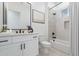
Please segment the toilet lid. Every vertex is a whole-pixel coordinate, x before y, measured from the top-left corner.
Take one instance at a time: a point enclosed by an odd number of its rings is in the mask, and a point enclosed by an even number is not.
[[[43,41],[40,43],[47,45],[51,45],[51,43],[47,41]]]

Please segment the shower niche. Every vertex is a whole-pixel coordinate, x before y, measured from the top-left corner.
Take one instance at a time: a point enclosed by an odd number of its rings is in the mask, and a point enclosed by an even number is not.
[[[64,25],[64,29],[67,30],[70,28],[70,16],[64,16],[63,19]]]
[[[62,15],[64,23],[64,28],[65,30],[69,29],[69,27],[70,23],[69,25],[70,21],[69,10],[68,6],[67,8],[66,8],[62,10]]]
[[[64,29],[69,29],[69,21],[64,21]]]

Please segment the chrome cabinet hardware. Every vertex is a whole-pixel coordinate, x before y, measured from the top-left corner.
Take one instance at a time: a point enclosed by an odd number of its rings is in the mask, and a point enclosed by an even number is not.
[[[22,49],[22,43],[20,47],[21,47],[21,51]]]
[[[25,48],[25,42],[24,44],[24,50]]]
[[[37,36],[33,36],[33,38],[37,38]]]
[[[23,44],[21,44],[20,48],[21,46],[21,51],[23,49],[27,49],[25,47],[25,43]]]
[[[7,42],[9,41],[7,40],[2,40],[4,41],[0,41],[0,43]]]

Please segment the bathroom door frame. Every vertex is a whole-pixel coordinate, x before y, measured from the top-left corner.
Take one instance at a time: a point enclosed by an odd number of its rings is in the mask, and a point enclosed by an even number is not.
[[[71,44],[71,55],[74,56],[79,56],[79,39],[78,41],[79,37],[78,38],[79,34],[79,3],[77,2],[71,2],[70,4],[70,8],[71,20],[71,42],[70,40]]]

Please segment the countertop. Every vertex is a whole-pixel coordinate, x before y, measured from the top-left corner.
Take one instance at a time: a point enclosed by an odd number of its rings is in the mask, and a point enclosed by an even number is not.
[[[0,37],[7,36],[19,36],[26,35],[30,35],[39,34],[35,32],[33,33],[0,33]]]

